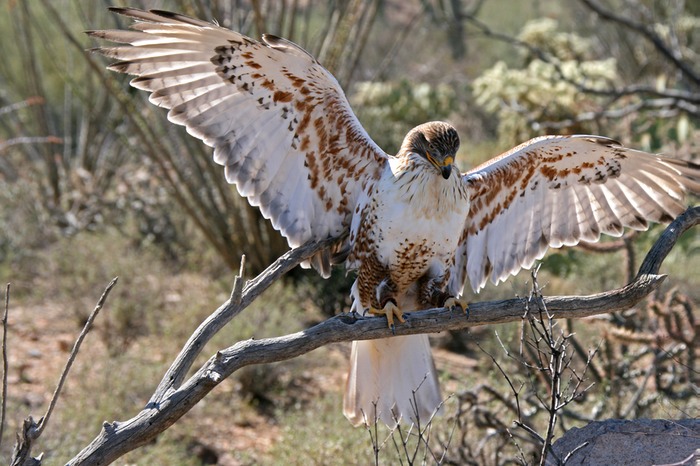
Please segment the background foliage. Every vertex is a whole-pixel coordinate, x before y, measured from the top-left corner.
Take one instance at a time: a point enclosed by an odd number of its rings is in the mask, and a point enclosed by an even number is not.
[[[28,411],[42,412],[68,343],[110,277],[123,277],[87,353],[96,357],[83,358],[54,419],[56,429],[42,437],[49,465],[66,460],[95,435],[103,419],[122,418],[146,399],[161,372],[200,319],[225,297],[241,254],[246,253],[250,274],[259,271],[287,249],[285,240],[225,182],[207,147],[167,122],[163,111],[146,103],[146,96],[128,87],[127,78],[106,71],[104,59],[85,51],[96,45],[82,31],[128,25],[105,9],[124,2],[68,0],[0,0],[0,237],[0,278],[12,283],[9,429],[5,430],[0,455],[8,457],[15,428]],[[333,0],[232,0],[162,1],[132,0],[128,5],[172,10],[212,20],[257,37],[262,32],[276,33],[303,45],[337,76],[369,134],[391,154],[413,124],[444,118],[456,124],[463,139],[459,162],[464,170],[532,136],[549,133],[595,133],[615,138],[629,145],[690,160],[696,158],[700,141],[700,5],[685,1],[625,0],[560,2],[548,0]],[[253,368],[230,381],[161,439],[127,458],[137,464],[242,464],[287,462],[291,464],[366,463],[374,458],[368,433],[350,428],[339,411],[348,347],[330,347],[286,364]],[[562,321],[574,367],[596,385],[565,409],[557,433],[597,418],[697,417],[698,365],[699,238],[694,233],[677,247],[667,266],[673,284],[639,308],[590,325]],[[547,387],[522,366],[535,353],[505,358],[503,349],[517,355],[522,330],[515,326],[437,337],[437,359],[448,394],[446,416],[435,423],[433,437],[405,440],[388,434],[373,437],[382,462],[406,461],[403,446],[441,451],[446,464],[496,464],[537,461],[538,442],[513,427],[512,396],[490,355],[524,388],[522,422],[541,432],[547,415],[536,398]],[[348,279],[340,269],[328,283],[311,274],[298,271],[217,341],[226,345],[237,339],[287,333],[347,308]],[[549,254],[539,275],[546,294],[595,292],[622,284],[655,236],[656,230],[605,244]],[[477,299],[529,294],[529,277],[523,274],[499,288],[488,287]],[[587,366],[589,349],[598,353]]]

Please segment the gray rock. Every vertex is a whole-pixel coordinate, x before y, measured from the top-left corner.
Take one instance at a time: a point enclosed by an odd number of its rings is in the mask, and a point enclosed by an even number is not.
[[[632,465],[636,466],[653,465],[700,465],[700,419],[672,420],[658,420],[640,419],[638,420],[610,420],[591,423],[582,428],[573,428],[553,444],[554,452],[561,462],[572,452],[565,464],[569,466],[590,465]],[[550,455],[546,464],[553,465],[562,464]]]

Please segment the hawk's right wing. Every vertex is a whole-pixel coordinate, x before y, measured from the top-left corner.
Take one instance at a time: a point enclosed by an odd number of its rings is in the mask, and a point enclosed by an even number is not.
[[[214,148],[214,160],[225,167],[226,178],[282,232],[292,248],[311,240],[318,240],[347,234],[351,217],[360,193],[377,180],[388,157],[370,138],[360,124],[335,78],[304,50],[291,42],[266,34],[260,42],[214,24],[172,13],[124,8],[111,8],[115,12],[136,19],[131,31],[115,30],[89,32],[92,36],[129,45],[99,48],[99,52],[118,61],[110,66],[111,70],[136,75],[131,86],[151,92],[150,102],[169,109],[168,120],[186,127],[188,132]],[[327,255],[324,261],[313,263],[324,274],[328,273]]]

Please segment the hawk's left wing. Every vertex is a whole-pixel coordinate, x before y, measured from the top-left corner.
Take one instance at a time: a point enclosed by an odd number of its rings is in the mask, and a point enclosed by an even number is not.
[[[93,36],[128,45],[98,48],[102,54],[118,60],[109,69],[138,76],[131,81],[132,86],[151,92],[150,102],[169,109],[168,120],[186,127],[187,131],[214,148],[214,160],[225,167],[226,178],[283,233],[292,248],[311,240],[320,240],[347,234],[353,210],[360,193],[376,181],[388,160],[387,156],[369,137],[358,121],[336,79],[300,46],[268,34],[259,42],[238,33],[201,20],[163,11],[146,11],[130,8],[112,8],[111,10],[136,20],[131,31],[115,30],[89,32]],[[313,263],[324,275],[329,274],[327,250]]]
[[[572,246],[582,240],[597,241],[602,233],[620,237],[625,227],[646,231],[649,222],[668,222],[685,210],[685,197],[688,192],[700,193],[700,166],[685,162],[626,148],[611,139],[595,136],[546,136],[531,140],[463,175],[470,192],[470,209],[451,276],[450,291],[457,293],[462,290],[466,277],[476,292],[490,279],[495,284],[525,268],[530,268],[536,260],[542,258],[548,247]]]

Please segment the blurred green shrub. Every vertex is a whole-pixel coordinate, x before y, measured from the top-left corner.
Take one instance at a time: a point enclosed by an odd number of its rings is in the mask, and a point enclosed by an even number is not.
[[[473,90],[477,103],[487,111],[497,116],[499,121],[498,132],[501,142],[505,145],[515,145],[539,134],[540,128],[537,122],[546,121],[559,121],[575,117],[579,113],[597,108],[603,103],[604,97],[585,92],[574,83],[585,83],[588,89],[604,89],[610,87],[618,77],[615,58],[594,59],[591,52],[591,40],[572,33],[558,32],[558,22],[552,19],[540,19],[529,22],[525,25],[518,39],[536,48],[548,56],[547,61],[529,55],[524,58],[524,68],[510,68],[505,62],[499,61],[473,82]],[[582,123],[574,132],[596,132],[593,128]]]
[[[351,100],[364,126],[371,129],[371,136],[379,146],[390,153],[396,153],[405,135],[412,127],[429,121],[446,119],[457,109],[456,92],[452,87],[446,84],[433,85],[426,83],[417,83],[404,79],[398,81],[376,82],[361,82],[356,85]]]

